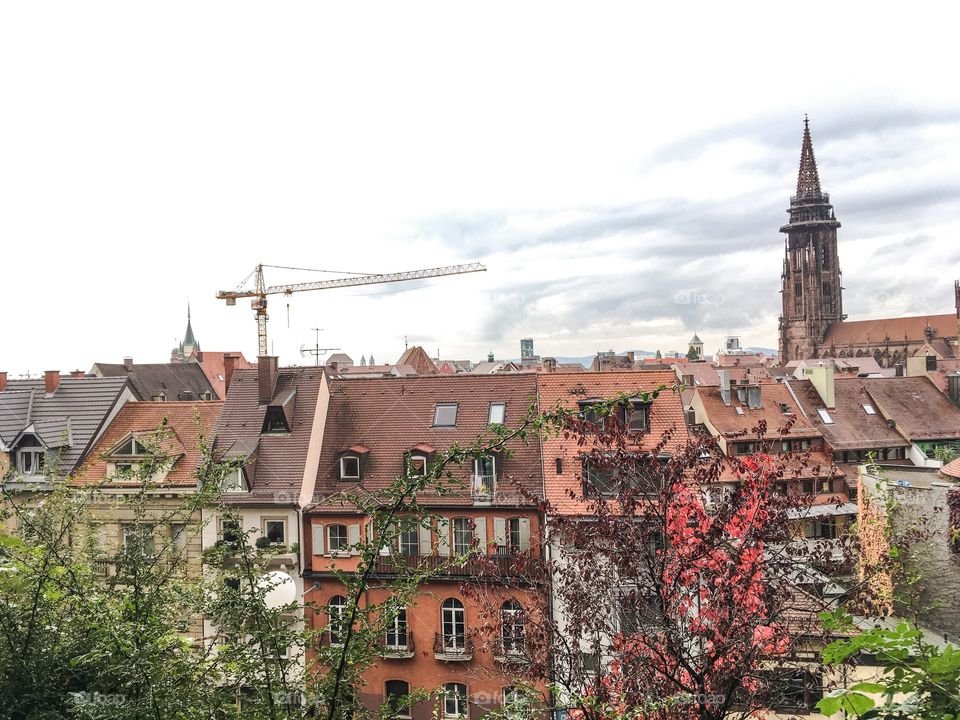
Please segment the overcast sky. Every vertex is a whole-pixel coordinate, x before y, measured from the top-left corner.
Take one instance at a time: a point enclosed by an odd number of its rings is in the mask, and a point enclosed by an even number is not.
[[[218,289],[235,287],[257,263],[364,272],[388,272],[480,260],[489,271],[407,285],[306,293],[271,300],[270,343],[284,364],[311,362],[298,351],[322,327],[321,343],[384,362],[397,360],[407,338],[446,358],[517,357],[520,336],[532,336],[541,355],[588,355],[599,349],[683,350],[695,330],[713,352],[725,334],[739,334],[748,345],[775,347],[785,211],[795,187],[804,113],[809,113],[822,185],[831,194],[839,221],[845,310],[853,318],[953,311],[953,280],[960,277],[960,118],[955,6],[855,3],[564,4],[498,3],[216,3],[4,3],[0,8],[0,235],[3,245],[4,340],[0,346],[0,370],[88,369],[94,361],[164,361],[183,332],[188,299],[202,347],[256,354],[256,324],[246,301],[228,309],[213,296]],[[318,279],[315,273],[268,270],[267,283]]]

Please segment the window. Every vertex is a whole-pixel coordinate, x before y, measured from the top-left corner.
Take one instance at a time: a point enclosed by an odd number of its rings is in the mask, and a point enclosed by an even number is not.
[[[524,643],[525,635],[525,621],[523,608],[516,600],[508,600],[501,606],[501,642],[504,653],[509,654],[522,654],[525,649]]]
[[[411,477],[425,477],[427,473],[427,458],[423,455],[410,455],[408,462],[408,475]]]
[[[862,404],[862,408],[867,415],[876,415],[876,410],[872,404]]]
[[[220,518],[218,535],[220,540],[227,543],[235,543],[240,540],[242,533],[240,522],[233,518]]]
[[[328,547],[330,553],[346,552],[349,544],[348,537],[348,531],[346,525],[337,524],[328,526]]]
[[[282,519],[264,519],[262,523],[262,528],[263,536],[267,538],[271,544],[280,545],[285,544],[285,529],[286,521]]]
[[[132,436],[117,447],[112,454],[116,456],[141,456],[148,455],[148,449],[138,440]]]
[[[641,432],[648,429],[649,413],[650,404],[644,402],[633,400],[624,410],[624,427],[627,432]]]
[[[617,492],[614,470],[605,468],[599,468],[589,463],[585,463],[585,485],[584,494],[599,494],[605,497],[615,496]]]
[[[818,408],[817,412],[820,418],[824,424],[834,424],[834,421],[826,408]]]
[[[186,525],[182,523],[174,523],[169,525],[169,531],[171,543],[171,550],[175,561],[181,561],[186,559],[188,534]]]
[[[459,555],[464,555],[470,552],[473,548],[474,529],[473,528],[473,519],[461,517],[453,519],[453,544],[454,554]]]
[[[441,625],[442,647],[445,652],[463,652],[466,648],[465,612],[463,604],[457,598],[449,598],[442,603],[441,610]]]
[[[600,401],[595,399],[594,400],[584,401],[578,403],[580,411],[580,417],[584,422],[597,427],[597,429],[602,429],[604,418],[600,411]],[[589,429],[584,430],[589,431]]]
[[[135,472],[137,465],[130,463],[114,463],[115,476],[122,478],[131,476]]]
[[[417,556],[419,553],[419,527],[415,522],[409,521],[405,521],[399,524],[398,533],[398,546],[399,554],[403,556]]]
[[[328,629],[330,644],[337,646],[342,645],[346,637],[347,605],[347,601],[345,597],[337,595],[330,598],[327,609],[328,611]]]
[[[817,519],[805,525],[805,537],[812,539],[833,539],[837,537],[837,527],[835,518],[830,517]]]
[[[491,403],[489,407],[488,418],[488,425],[503,425],[505,421],[505,410],[506,406],[505,403]]]
[[[735,408],[737,414],[742,416],[744,413],[743,407],[738,405]]]
[[[468,715],[467,685],[456,683],[448,683],[444,685],[443,711],[443,716],[444,720],[452,720],[462,718],[466,718]]]
[[[23,448],[17,451],[17,468],[20,473],[24,475],[44,475],[45,455],[43,448]]]
[[[494,456],[487,455],[474,459],[474,476],[473,487],[474,495],[488,496],[493,495],[495,491],[496,471],[496,462]]]
[[[799,668],[792,669],[786,668],[778,671],[771,671],[766,674],[766,688],[770,695],[767,705],[772,708],[783,710],[812,710],[818,701],[823,698],[822,681],[820,674]]]
[[[555,459],[555,474],[560,476],[563,472],[563,461],[559,457]]]
[[[340,458],[340,480],[360,480],[360,457],[353,455],[345,455]]]
[[[228,469],[224,474],[221,480],[221,491],[226,492],[245,492],[245,486],[242,467],[233,469]],[[118,464],[118,472],[120,467]]]
[[[437,403],[435,410],[434,427],[455,427],[458,407],[458,403]]]
[[[123,549],[126,554],[147,557],[153,557],[155,553],[154,539],[151,528],[133,524],[125,524],[122,529]]]
[[[262,429],[262,433],[289,433],[290,431],[283,408],[279,406],[273,406],[267,408]]]
[[[522,689],[511,687],[505,687],[503,690],[503,708],[510,711],[508,717],[530,717],[534,716],[530,700],[523,691]]]
[[[526,549],[523,545],[521,530],[521,518],[509,518],[507,521],[507,534],[508,546],[511,550],[518,551]]]
[[[399,718],[410,718],[409,695],[409,684],[401,680],[389,680],[385,684],[384,702],[390,710],[390,717]]]
[[[408,640],[407,609],[401,606],[397,611],[392,621],[388,623],[385,635],[385,644],[388,649],[406,649],[408,646]]]

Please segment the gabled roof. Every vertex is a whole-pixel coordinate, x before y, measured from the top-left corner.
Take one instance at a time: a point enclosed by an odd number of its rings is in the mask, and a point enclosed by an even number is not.
[[[541,373],[536,376],[541,410],[549,410],[559,405],[569,409],[576,409],[581,400],[590,398],[609,399],[624,393],[649,392],[662,386],[673,387],[678,382],[674,372],[668,371],[622,372]],[[586,450],[578,445],[576,438],[552,437],[542,442],[544,482],[546,497],[559,512],[568,513],[584,512],[586,505],[569,497],[568,491],[582,492],[582,463],[579,458]],[[653,402],[650,412],[650,431],[639,437],[637,447],[641,450],[654,448],[668,431],[673,431],[672,437],[663,451],[678,453],[689,441],[680,394],[665,390]],[[557,472],[556,463],[560,459],[560,473]]]
[[[272,400],[279,402],[289,400],[283,409],[292,411],[287,417],[290,433],[261,433],[268,405],[259,403],[258,369],[247,369],[235,371],[215,429],[215,450],[221,458],[242,457],[250,459],[244,470],[251,492],[232,494],[224,499],[230,503],[291,506],[296,504],[301,490],[317,405],[324,372],[322,367],[279,368]],[[295,390],[295,401],[290,399]]]
[[[358,483],[339,480],[338,457],[359,445],[367,448],[360,485],[370,493],[384,489],[404,472],[405,457],[413,448],[428,446],[442,452],[455,443],[468,447],[481,436],[492,437],[488,425],[490,403],[506,403],[506,423],[508,427],[520,421],[536,397],[536,374],[475,376],[463,374],[376,379],[336,380],[330,381],[330,397],[313,502],[322,504],[325,498],[356,490]],[[496,496],[492,505],[515,505],[523,501],[515,483],[533,493],[542,494],[541,467],[537,445],[514,442],[508,446],[514,453],[497,468]],[[464,484],[465,490],[440,497],[435,492],[423,494],[419,501],[428,504],[450,506],[470,506],[469,481],[473,471],[471,467],[449,468]],[[457,403],[456,425],[452,427],[434,427],[436,404],[444,402]]]
[[[153,446],[173,463],[160,485],[174,487],[195,487],[197,482],[195,472],[201,460],[200,435],[205,436],[208,442],[212,440],[212,430],[223,404],[217,401],[209,402],[194,401],[190,402],[142,402],[126,403],[91,450],[80,471],[71,480],[77,485],[120,486],[132,484],[129,480],[111,479],[108,469],[111,454],[122,441],[131,435],[143,441],[148,447]]]
[[[206,376],[215,393],[215,397],[221,399],[226,396],[226,369],[225,356],[230,355],[234,357],[234,369],[249,369],[257,366],[253,363],[248,362],[241,352],[201,351],[195,358]]]
[[[425,350],[420,346],[413,346],[406,350],[397,361],[396,365],[408,365],[412,366],[418,375],[429,375],[436,374],[437,370],[436,366]]]
[[[162,394],[167,401],[180,401],[201,400],[204,393],[211,393],[213,400],[219,398],[203,369],[195,362],[181,363],[132,364],[129,369],[123,364],[95,363],[90,373],[100,377],[128,377],[138,400],[150,401]]]
[[[828,328],[820,347],[828,348],[834,345],[843,346],[868,343],[879,346],[889,339],[892,346],[907,340],[917,342],[926,341],[926,332],[928,327],[932,329],[935,337],[946,338],[956,338],[958,332],[956,315],[952,314],[942,314],[855,321],[847,321],[831,324]]]
[[[128,378],[62,377],[56,392],[47,395],[44,379],[10,380],[5,390],[0,393],[0,443],[9,447],[27,430],[31,428],[47,447],[55,450],[49,464],[56,465],[59,475],[64,476],[72,472],[83,457],[114,408],[124,401],[124,392],[128,387]]]

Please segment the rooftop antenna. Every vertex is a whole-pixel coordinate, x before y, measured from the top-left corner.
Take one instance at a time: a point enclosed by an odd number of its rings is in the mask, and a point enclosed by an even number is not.
[[[300,351],[301,356],[308,355],[314,356],[315,360],[315,366],[320,366],[320,357],[331,351],[340,350],[340,348],[321,348],[319,344],[319,332],[325,329],[319,328],[311,328],[311,330],[315,331],[315,344],[312,348],[301,344]]]

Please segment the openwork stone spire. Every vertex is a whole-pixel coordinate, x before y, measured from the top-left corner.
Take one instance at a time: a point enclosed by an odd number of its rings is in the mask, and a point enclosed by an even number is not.
[[[805,116],[804,124],[805,124],[796,193],[797,198],[818,197],[821,193],[820,182],[809,129],[809,119]]]

